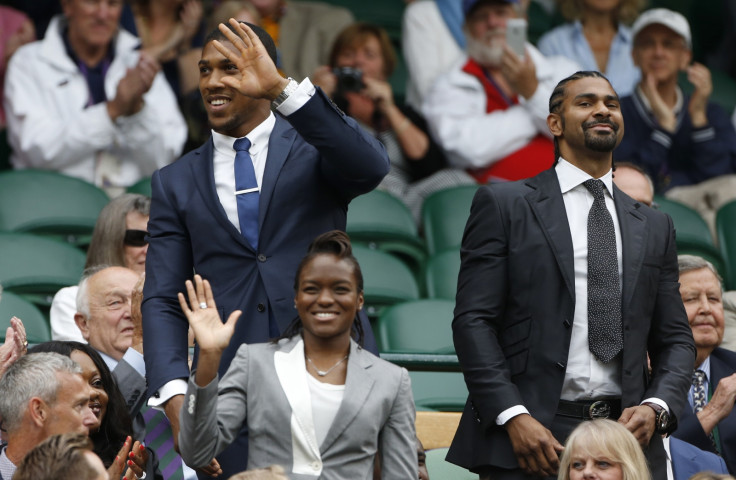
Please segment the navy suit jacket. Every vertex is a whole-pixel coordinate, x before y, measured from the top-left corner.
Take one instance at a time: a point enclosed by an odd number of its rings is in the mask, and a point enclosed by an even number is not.
[[[223,319],[236,309],[243,310],[229,347],[223,354],[220,370],[221,378],[241,344],[263,342],[269,340],[269,314],[276,320],[281,332],[296,318],[293,284],[296,269],[310,242],[320,234],[333,229],[345,230],[348,205],[351,199],[374,188],[388,172],[389,160],[381,143],[366,133],[317,89],[315,95],[287,119],[278,114],[269,142],[268,156],[261,187],[259,211],[259,249],[254,250],[227,217],[217,195],[214,181],[212,140],[156,173],[152,176],[152,200],[149,224],[150,241],[146,264],[146,278],[142,308],[146,369],[150,396],[171,379],[188,379],[187,321],[177,301],[177,292],[184,292],[184,282],[196,272],[211,283],[217,306]]]
[[[706,451],[715,452],[709,438],[705,433],[691,406],[687,404],[680,415],[678,427],[673,435]],[[733,475],[736,471],[736,408],[734,408],[729,415],[718,424],[718,431],[722,450],[721,455],[725,461],[729,471]],[[721,379],[736,373],[736,353],[722,348],[717,348],[710,354],[710,391],[714,392]]]
[[[687,480],[694,474],[704,471],[710,471],[719,474],[729,474],[726,465],[722,458],[713,453],[702,450],[686,442],[674,437],[670,437],[670,453],[671,455],[674,480]]]
[[[506,430],[494,422],[500,413],[514,405],[524,405],[535,419],[550,429],[557,409],[568,359],[575,302],[574,254],[571,235],[561,191],[555,169],[550,169],[530,179],[481,187],[474,198],[461,247],[461,265],[453,324],[454,343],[469,392],[469,398],[447,458],[451,462],[476,471],[488,466],[511,469],[519,468]],[[622,291],[623,352],[622,357],[622,407],[638,405],[644,398],[655,397],[664,400],[673,412],[679,412],[683,407],[695,357],[695,347],[679,292],[674,230],[670,217],[635,201],[614,186],[614,198],[622,239],[623,278]],[[654,374],[648,376],[646,356],[649,350]]]

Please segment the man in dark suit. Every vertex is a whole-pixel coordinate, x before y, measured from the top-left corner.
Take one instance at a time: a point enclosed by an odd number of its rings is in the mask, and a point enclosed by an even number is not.
[[[721,279],[713,265],[702,258],[690,255],[680,255],[678,259],[680,276],[680,291],[693,335],[697,352],[692,384],[688,396],[688,402],[681,411],[678,428],[673,435],[704,450],[719,454],[725,461],[731,474],[736,473],[736,414],[734,407],[736,396],[736,353],[719,347],[722,341],[724,332],[724,318]]]
[[[612,184],[612,153],[624,132],[618,97],[608,81],[599,72],[579,72],[561,81],[551,95],[547,124],[555,138],[556,166],[531,179],[480,188],[473,202],[464,235],[453,329],[455,345],[470,395],[447,460],[480,473],[481,478],[501,479],[556,475],[558,455],[569,432],[582,420],[601,417],[618,418],[645,448],[657,480],[666,478],[665,457],[659,432],[668,431],[670,417],[682,410],[695,351],[678,291],[674,229],[670,218],[631,199]],[[652,375],[647,374],[647,349],[652,360]]]
[[[336,108],[307,78],[301,83],[280,76],[275,67],[275,47],[268,34],[254,25],[244,30],[236,23],[207,37],[200,62],[200,90],[214,135],[211,141],[153,175],[149,247],[142,309],[146,368],[152,404],[163,404],[175,432],[189,374],[187,362],[187,325],[176,296],[195,271],[210,281],[223,318],[236,309],[244,311],[228,349],[223,355],[220,370],[222,376],[241,343],[263,342],[279,334],[295,318],[293,282],[296,267],[312,238],[325,231],[345,228],[348,202],[356,196],[372,190],[388,172],[389,164],[381,143],[363,132],[355,121]],[[244,433],[218,458],[226,477],[246,468],[247,439]],[[248,156],[257,187],[245,188],[236,182],[243,155]],[[249,208],[241,208],[241,199],[254,192],[259,195],[255,218]],[[368,322],[363,323],[370,344],[373,340]],[[249,150],[239,146],[247,139]]]

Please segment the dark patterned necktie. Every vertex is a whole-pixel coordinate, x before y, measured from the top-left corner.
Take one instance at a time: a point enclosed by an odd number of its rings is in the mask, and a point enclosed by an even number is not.
[[[587,280],[588,298],[588,331],[589,349],[599,361],[609,363],[623,349],[623,340],[621,310],[621,292],[619,284],[619,273],[615,231],[611,215],[605,203],[604,193],[605,187],[602,181],[591,179],[584,182],[584,186],[592,193],[594,200],[588,216],[588,276]]]
[[[259,192],[253,164],[249,154],[249,150],[251,143],[248,138],[244,137],[235,141],[233,147],[236,151],[236,155],[234,163],[235,193],[237,201],[237,207],[241,233],[254,249],[258,250],[258,226]]]
[[[695,370],[693,374],[692,385],[693,383],[693,410],[696,415],[703,410],[707,403],[707,395],[705,382],[707,377],[704,371],[700,370]],[[716,452],[719,452],[714,436],[712,431],[709,436],[711,442]]]

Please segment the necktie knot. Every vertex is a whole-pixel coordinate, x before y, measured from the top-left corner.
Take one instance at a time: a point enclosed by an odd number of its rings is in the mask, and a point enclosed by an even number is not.
[[[693,374],[693,385],[698,387],[703,385],[705,384],[706,376],[705,372],[701,370],[695,370]]]
[[[604,192],[606,188],[604,183],[600,180],[596,179],[588,179],[583,184],[590,192],[593,196],[595,200],[604,200]]]
[[[251,147],[251,143],[249,139],[246,137],[242,137],[244,138],[237,139],[234,143],[233,147],[236,152],[248,152],[250,147]]]

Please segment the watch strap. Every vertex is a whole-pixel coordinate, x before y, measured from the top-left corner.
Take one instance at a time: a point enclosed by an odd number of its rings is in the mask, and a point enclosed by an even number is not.
[[[297,81],[290,77],[288,77],[289,82],[282,92],[272,101],[271,105],[271,109],[275,110],[292,94],[296,91],[299,85]]]

